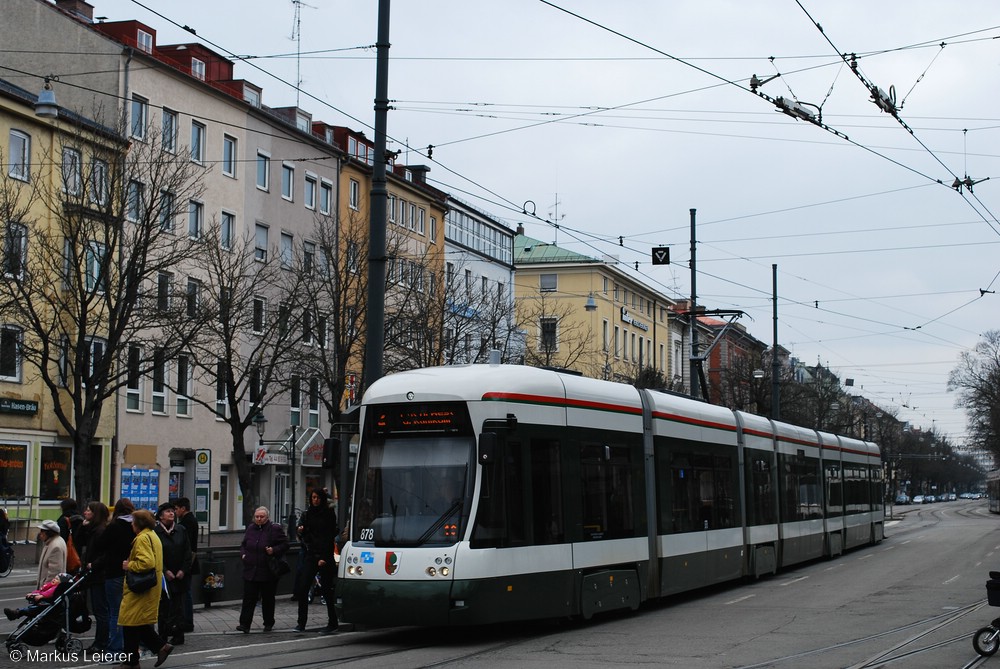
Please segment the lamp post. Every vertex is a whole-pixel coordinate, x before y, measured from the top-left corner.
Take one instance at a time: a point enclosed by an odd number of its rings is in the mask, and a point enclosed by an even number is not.
[[[295,512],[296,462],[296,442],[297,426],[291,425],[291,435],[289,441],[280,441],[268,442],[263,439],[266,428],[267,419],[259,412],[253,420],[259,439],[258,443],[262,447],[272,443],[280,446],[283,450],[287,450],[290,468],[290,495],[289,514],[287,519],[288,527],[288,536],[292,537],[296,528],[297,520]]]

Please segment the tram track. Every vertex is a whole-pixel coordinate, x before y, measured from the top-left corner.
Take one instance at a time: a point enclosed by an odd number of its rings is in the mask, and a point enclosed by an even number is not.
[[[748,665],[742,665],[733,669],[763,669],[797,661],[803,659],[840,651],[844,649],[910,631],[920,630],[907,638],[845,669],[878,669],[915,656],[927,653],[932,650],[971,638],[971,632],[919,648],[905,649],[910,645],[915,643],[929,635],[957,622],[969,614],[977,611],[987,603],[983,600],[942,614],[865,636],[764,661]],[[919,629],[927,625],[932,625],[926,629]]]

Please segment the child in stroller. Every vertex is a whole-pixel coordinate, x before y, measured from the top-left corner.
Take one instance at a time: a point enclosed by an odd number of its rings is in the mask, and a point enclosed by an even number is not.
[[[56,595],[56,591],[61,584],[70,582],[72,577],[66,573],[61,573],[43,585],[41,589],[30,592],[25,597],[30,604],[19,609],[5,608],[4,612],[8,620],[15,620],[21,617],[33,617],[43,609],[51,604]]]
[[[83,649],[81,642],[72,636],[89,630],[91,623],[86,607],[84,583],[86,579],[86,573],[75,576],[61,574],[45,584],[42,588],[27,595],[28,605],[19,609],[3,609],[8,619],[26,618],[7,638],[6,645],[8,649],[20,647],[23,651],[25,645],[42,646],[55,639],[57,648],[61,651],[77,652]]]

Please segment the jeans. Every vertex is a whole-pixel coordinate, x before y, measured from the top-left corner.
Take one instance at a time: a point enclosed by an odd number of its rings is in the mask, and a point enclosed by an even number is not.
[[[296,592],[298,607],[297,624],[304,628],[307,622],[309,605],[308,598],[308,592],[318,572],[320,577],[321,595],[326,599],[327,617],[327,628],[335,628],[339,625],[335,607],[335,598],[334,593],[336,581],[336,565],[331,558],[322,568],[318,564],[318,558],[307,555],[303,569],[299,575],[301,579],[297,579],[298,592]]]
[[[107,594],[105,589],[106,585],[104,581],[93,584],[89,589],[91,600],[91,605],[95,620],[95,636],[93,645],[102,650],[108,647],[109,641],[109,611]],[[117,622],[117,610],[114,616]]]
[[[124,575],[106,579],[105,584],[105,589],[108,611],[108,638],[105,650],[110,653],[123,653],[124,643],[122,630],[118,623],[119,612],[123,594],[123,585]]]

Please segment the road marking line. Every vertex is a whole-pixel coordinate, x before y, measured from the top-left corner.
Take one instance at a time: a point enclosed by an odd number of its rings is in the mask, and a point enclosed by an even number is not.
[[[808,576],[804,576],[799,578],[779,584],[779,586],[783,587],[805,580],[809,578]]]
[[[961,575],[957,575],[941,583],[944,585],[950,584],[951,583],[961,577],[959,576]]]
[[[895,546],[890,546],[883,548],[882,552],[887,552],[885,551],[891,550],[895,548]]]
[[[725,603],[726,605],[730,605],[738,603],[749,599],[756,596],[752,594],[751,595],[747,595],[730,601]]]
[[[873,554],[868,554],[866,555],[865,555],[858,557],[858,560],[862,560],[871,558],[872,556],[873,558]]]

